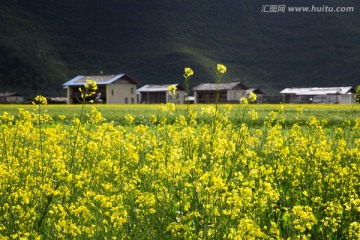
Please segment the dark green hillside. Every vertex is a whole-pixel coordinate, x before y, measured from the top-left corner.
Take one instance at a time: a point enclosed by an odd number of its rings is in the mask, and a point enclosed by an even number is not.
[[[273,93],[285,87],[332,86],[358,85],[360,72],[360,1],[315,1],[305,0],[295,3],[287,1],[287,6],[310,6],[314,5],[345,6],[354,6],[355,13],[262,13],[261,9],[264,4],[284,4],[284,1],[246,1],[230,0],[223,1],[207,0],[192,1],[184,0],[133,1],[127,0],[108,0],[104,1],[86,0],[34,0],[30,1],[2,0],[0,6],[0,92],[15,91],[26,94],[63,95],[62,83],[79,74],[109,74],[125,72],[139,80],[141,85],[149,83],[165,83],[182,81],[183,68],[189,66],[194,69],[195,75],[192,79],[192,86],[198,83],[212,81],[216,63],[221,62],[229,68],[224,81],[229,81],[240,78],[245,84],[262,88],[266,93]]]

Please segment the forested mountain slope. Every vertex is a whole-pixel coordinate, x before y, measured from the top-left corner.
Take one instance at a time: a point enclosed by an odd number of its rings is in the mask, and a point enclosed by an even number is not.
[[[114,74],[125,72],[140,81],[139,85],[182,82],[183,67],[193,67],[195,74],[191,80],[191,86],[201,83],[214,81],[215,64],[219,62],[229,67],[224,81],[240,80],[250,87],[258,87],[269,94],[276,93],[284,87],[345,86],[359,85],[360,63],[360,1],[315,1],[304,0],[300,2],[280,1],[227,0],[223,1],[209,0],[162,0],[152,1],[108,0],[104,1],[86,0],[34,0],[30,1],[10,0],[0,0],[0,92],[15,91],[29,96],[40,94],[47,96],[64,95],[62,83],[79,74]],[[339,13],[292,13],[288,11],[276,13],[261,12],[268,7],[264,5],[306,6],[352,6],[355,12]]]

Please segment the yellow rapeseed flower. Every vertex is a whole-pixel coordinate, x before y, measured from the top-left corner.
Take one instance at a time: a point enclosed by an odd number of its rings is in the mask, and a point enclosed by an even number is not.
[[[192,69],[188,67],[184,69],[184,77],[187,78],[191,77],[194,73]]]
[[[224,74],[226,71],[226,66],[225,66],[221,64],[217,64],[217,70],[220,74]]]
[[[176,92],[177,89],[175,85],[171,85],[169,86],[168,87],[168,91],[169,95],[173,96],[177,93]]]
[[[246,105],[248,104],[248,99],[244,97],[241,97],[240,99],[240,103]]]
[[[60,118],[58,119],[65,120],[66,118],[66,116],[62,114],[58,116]]]
[[[126,122],[127,120],[129,124],[132,124],[134,120],[134,117],[130,114],[126,114],[124,118],[125,118]]]
[[[84,85],[85,88],[92,92],[97,90],[97,85],[96,81],[92,80],[86,80],[86,83]]]
[[[164,113],[157,111],[150,115],[139,115],[141,124],[136,124],[137,117],[126,113],[122,117],[134,126],[125,126],[104,120],[100,111],[93,108],[85,113],[85,119],[74,114],[74,118],[63,123],[38,125],[37,120],[45,122],[49,115],[30,112],[20,109],[18,115],[12,116],[6,112],[0,115],[0,188],[3,202],[0,212],[0,239],[41,239],[51,236],[62,239],[75,238],[87,239],[102,236],[115,236],[111,239],[128,239],[136,232],[139,239],[161,238],[165,230],[168,238],[195,239],[211,238],[240,239],[336,239],[340,233],[350,239],[360,239],[360,225],[358,217],[360,211],[359,184],[358,180],[360,151],[360,118],[330,126],[315,117],[294,124],[281,122],[284,112],[284,107],[270,113],[244,108],[242,117],[232,121],[233,111],[230,105],[207,105],[203,108],[189,109],[186,116],[181,114],[182,107],[171,103],[163,105]],[[88,82],[87,88],[82,86],[83,96],[94,91],[92,82]],[[164,219],[162,225],[152,219]],[[256,118],[263,125],[252,124]],[[244,101],[250,102],[250,96],[243,97]],[[216,71],[218,80],[224,76]],[[65,115],[59,115],[59,119],[66,119]],[[265,114],[262,119],[258,119],[261,113]],[[249,119],[242,121],[247,113]]]
[[[46,105],[47,103],[47,99],[43,96],[39,95],[35,97],[35,101],[32,103],[35,104]]]
[[[254,120],[258,119],[258,114],[256,110],[252,109],[252,110],[247,113],[251,116],[252,121],[253,120]]]
[[[312,208],[308,206],[294,206],[292,210],[295,220],[293,221],[294,227],[294,228],[298,230],[302,233],[306,231],[306,229],[307,229],[311,230],[313,226],[318,222],[312,212]]]
[[[356,239],[360,238],[360,223],[358,222],[352,222],[349,227],[349,235],[350,239]]]
[[[82,94],[82,97],[87,97],[91,96],[95,94],[97,89],[98,89],[96,82],[97,81],[91,80],[86,80],[86,83],[84,85],[85,90],[85,94]],[[81,88],[78,89],[80,90],[78,91],[83,92]]]
[[[257,95],[255,93],[251,92],[250,91],[249,98],[250,102],[255,102],[257,99]]]

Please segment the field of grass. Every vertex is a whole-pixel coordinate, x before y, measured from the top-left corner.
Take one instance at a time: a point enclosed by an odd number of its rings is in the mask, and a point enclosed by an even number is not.
[[[227,105],[84,105],[49,105],[0,105],[0,239],[358,239],[360,235],[360,108],[356,105],[261,105],[249,104]]]
[[[263,122],[270,112],[274,111],[278,111],[281,106],[284,110],[284,115],[287,125],[291,125],[295,123],[304,122],[311,116],[315,116],[320,119],[326,119],[328,123],[327,126],[341,126],[344,120],[348,119],[353,121],[360,116],[360,105],[351,105],[347,104],[342,105],[324,104],[287,104],[283,105],[275,104],[251,104],[246,106],[247,111],[255,110],[258,114],[258,119],[250,121],[252,126],[261,126]],[[126,124],[125,115],[130,114],[134,117],[135,124],[149,124],[149,115],[161,116],[165,114],[162,110],[163,104],[137,104],[133,105],[123,104],[108,104],[104,105],[90,104],[85,105],[85,112],[90,112],[93,107],[100,111],[105,120],[109,122],[113,121],[117,124]],[[62,115],[71,120],[75,115],[79,115],[83,106],[81,105],[46,105],[42,107],[52,117],[54,122],[62,121],[58,117]],[[35,105],[16,105],[2,104],[0,107],[0,114],[6,112],[12,115],[17,116],[19,108],[29,111],[34,111]],[[223,109],[231,106],[232,110],[229,117],[232,121],[236,122],[240,121],[239,113],[244,111],[242,104],[232,104],[232,105],[220,105],[219,107]],[[197,104],[195,105],[188,105],[190,109],[197,112],[197,119],[200,121],[207,121],[200,113],[208,105]],[[187,105],[176,105],[176,112],[168,119],[173,122],[176,116],[183,114],[187,110]],[[240,119],[249,123],[250,117],[246,115]]]

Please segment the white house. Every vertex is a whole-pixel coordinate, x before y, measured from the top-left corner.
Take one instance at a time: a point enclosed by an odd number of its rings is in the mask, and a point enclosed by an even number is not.
[[[183,104],[185,101],[185,88],[178,84],[166,84],[164,85],[145,85],[138,89],[137,90],[138,98],[140,103],[165,103],[172,102],[180,104]],[[175,86],[176,88],[176,94],[173,96],[170,95],[168,89],[169,86]]]
[[[117,75],[100,75],[88,76],[80,75],[74,78],[63,84],[63,86],[67,88],[67,102],[71,104],[79,102],[79,98],[81,94],[78,88],[84,86],[87,80],[92,80],[97,82],[98,89],[93,97],[97,101],[110,104],[132,104],[137,103],[136,90],[137,84],[138,82],[127,74],[119,74]]]
[[[329,103],[346,104],[350,104],[355,103],[355,89],[352,87],[326,87],[322,88],[316,87],[311,88],[287,88],[281,91],[282,99],[283,103]]]

